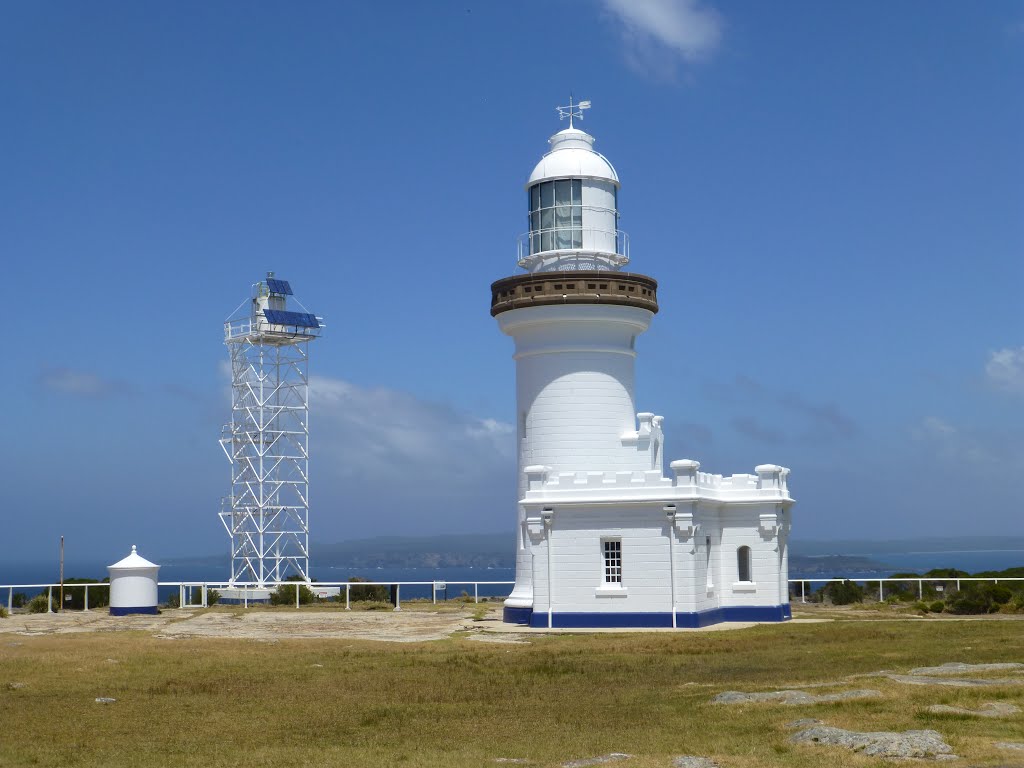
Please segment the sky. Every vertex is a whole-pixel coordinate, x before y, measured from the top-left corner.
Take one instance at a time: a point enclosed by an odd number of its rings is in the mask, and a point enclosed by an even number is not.
[[[268,269],[290,282],[302,304],[325,318],[326,330],[312,351],[311,540],[316,545],[377,535],[510,531],[515,522],[514,383],[512,344],[489,315],[489,284],[516,271],[516,237],[526,229],[525,183],[571,94],[593,102],[582,124],[619,172],[621,225],[631,238],[631,270],[657,278],[661,311],[638,344],[637,408],[665,415],[666,457],[699,459],[705,471],[730,474],[772,462],[792,467],[795,539],[1024,534],[1024,337],[1020,297],[1024,274],[1024,5],[1018,2],[841,2],[727,3],[708,0],[525,0],[521,2],[229,2],[173,4],[114,0],[104,3],[49,2],[0,4],[0,233],[7,337],[0,391],[5,408],[1,454],[3,558],[50,558],[63,534],[70,552],[116,560],[134,543],[151,558],[227,552],[229,542],[217,515],[231,475],[217,438],[230,413],[222,323]]]

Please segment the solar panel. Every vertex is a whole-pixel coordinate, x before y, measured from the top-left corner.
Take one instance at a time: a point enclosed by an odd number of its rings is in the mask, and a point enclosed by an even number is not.
[[[299,328],[320,328],[319,322],[313,314],[278,310],[264,309],[264,315],[268,322],[275,325],[289,326]]]
[[[266,281],[268,288],[271,293],[282,295],[294,295],[288,281],[278,279],[268,278]]]

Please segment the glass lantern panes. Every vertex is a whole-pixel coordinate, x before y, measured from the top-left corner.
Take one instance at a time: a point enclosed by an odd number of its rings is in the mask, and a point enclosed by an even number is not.
[[[530,254],[553,250],[576,249],[583,247],[582,221],[582,179],[564,179],[544,182],[532,186],[529,191],[530,217]]]

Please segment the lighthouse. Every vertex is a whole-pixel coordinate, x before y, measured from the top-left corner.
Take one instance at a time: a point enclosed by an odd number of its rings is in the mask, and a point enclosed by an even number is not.
[[[786,543],[790,525],[789,470],[773,464],[759,465],[753,474],[725,476],[699,472],[700,463],[690,459],[671,462],[671,477],[664,476],[662,417],[636,408],[634,387],[638,340],[658,313],[657,281],[629,270],[629,238],[619,227],[619,176],[610,161],[594,149],[595,138],[574,125],[591,103],[571,102],[558,113],[569,125],[549,138],[550,149],[538,162],[527,180],[528,232],[519,238],[518,274],[498,280],[491,285],[491,315],[515,344],[518,464],[515,586],[504,606],[505,622],[552,627],[622,626],[681,627],[733,620],[782,620],[789,617]]]

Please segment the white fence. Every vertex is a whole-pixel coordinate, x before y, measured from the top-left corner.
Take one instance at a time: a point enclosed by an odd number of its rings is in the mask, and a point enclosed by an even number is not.
[[[199,581],[167,582],[158,582],[159,587],[177,588],[179,605],[191,605],[195,589],[200,590],[200,602],[194,604],[198,607],[208,607],[208,594],[211,589],[232,591],[231,599],[247,607],[250,602],[261,604],[266,602],[266,593],[280,586],[296,586],[338,588],[340,593],[344,590],[346,611],[351,609],[351,588],[382,586],[394,589],[394,601],[396,610],[400,610],[401,590],[402,586],[429,588],[433,605],[437,603],[438,592],[446,593],[447,586],[472,587],[474,604],[480,601],[480,587],[505,586],[511,588],[513,581],[434,581],[342,582],[308,582],[299,581],[269,582],[262,588],[253,583],[203,582]],[[60,583],[46,584],[10,584],[0,585],[0,594],[6,589],[8,611],[13,610],[13,599],[16,590],[37,590],[48,595],[48,612],[54,612],[55,599],[59,603]],[[84,610],[89,611],[89,588],[110,588],[109,582],[78,583],[63,584],[64,589],[84,589]],[[296,607],[300,606],[301,590],[295,589]]]
[[[878,602],[884,601],[884,584],[905,582],[918,585],[918,600],[923,599],[924,583],[936,583],[936,591],[944,591],[945,585],[955,582],[957,591],[961,590],[961,582],[993,582],[997,584],[1001,582],[1024,582],[1024,577],[923,577],[881,578],[877,579],[860,577],[852,578],[841,577],[839,578],[802,579],[790,579],[788,584],[793,585],[799,583],[801,587],[801,602],[806,602],[807,592],[806,588],[808,584],[841,583],[847,581],[862,584],[878,582]]]
[[[159,587],[177,587],[179,605],[191,605],[195,590],[200,589],[200,602],[195,603],[195,607],[208,607],[208,592],[212,589],[233,591],[232,598],[247,608],[250,602],[264,604],[268,590],[281,586],[296,585],[335,588],[344,589],[346,611],[351,609],[351,588],[382,586],[394,589],[392,600],[397,611],[401,609],[401,587],[422,587],[429,588],[433,605],[437,603],[437,595],[451,585],[459,587],[473,587],[473,603],[479,603],[481,586],[512,586],[514,581],[459,581],[311,582],[292,581],[268,583],[261,589],[255,584],[216,582],[187,581],[183,582],[159,582]],[[958,592],[963,582],[988,582],[993,583],[1024,582],[1024,577],[925,577],[891,578],[838,577],[826,578],[789,579],[791,594],[796,592],[795,585],[799,585],[800,602],[806,602],[809,591],[813,593],[814,586],[849,581],[861,584],[878,583],[878,601],[884,601],[884,585],[896,583],[916,583],[919,599],[923,599],[925,584],[937,584],[936,591],[944,591],[946,585],[954,583]],[[7,589],[7,609],[12,610],[15,590],[40,590],[48,595],[49,612],[53,612],[54,592],[60,593],[61,583],[0,585],[0,594]],[[62,585],[68,589],[84,589],[84,610],[89,611],[89,588],[109,588],[109,582],[96,582],[91,584],[69,583]],[[296,589],[296,608],[300,607],[301,590]]]

